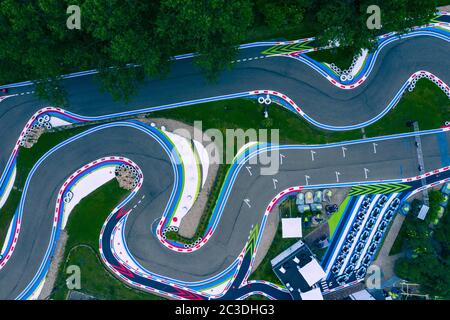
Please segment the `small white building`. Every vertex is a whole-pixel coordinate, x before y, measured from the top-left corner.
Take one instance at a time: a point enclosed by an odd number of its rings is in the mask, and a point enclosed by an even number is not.
[[[302,222],[301,218],[283,218],[282,221],[282,237],[285,238],[301,238],[302,236]]]

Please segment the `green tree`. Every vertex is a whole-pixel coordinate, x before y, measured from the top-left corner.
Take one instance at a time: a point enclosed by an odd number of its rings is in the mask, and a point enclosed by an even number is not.
[[[409,28],[426,24],[432,18],[435,13],[436,1],[410,0],[349,0],[345,1],[339,0],[319,0],[318,10],[316,16],[321,31],[318,36],[319,42],[323,45],[331,44],[335,45],[346,46],[353,48],[355,53],[362,48],[373,49],[377,35],[393,31],[405,32]],[[377,5],[380,7],[381,19],[381,29],[368,30],[366,23],[368,18],[367,9],[370,5]]]
[[[237,47],[245,38],[246,32],[252,21],[252,9],[250,0],[162,0],[160,13],[157,22],[157,29],[160,40],[169,43],[174,52],[183,53],[191,51],[199,53],[195,60],[196,64],[202,69],[209,80],[216,80],[220,71],[229,67],[237,52]]]
[[[426,25],[436,13],[437,1],[431,0],[384,0],[382,1],[374,1],[374,5],[378,2],[381,10],[383,30],[388,32],[393,31],[405,32],[408,29],[414,26]]]
[[[303,22],[305,14],[308,8],[312,4],[312,0],[276,0],[272,1],[258,0],[255,3],[255,14],[260,14],[263,18],[265,23],[273,30],[279,30],[288,27],[299,25]]]

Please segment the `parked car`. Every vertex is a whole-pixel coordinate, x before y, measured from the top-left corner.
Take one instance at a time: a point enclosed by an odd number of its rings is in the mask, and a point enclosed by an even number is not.
[[[321,203],[323,200],[323,194],[321,190],[319,190],[315,192],[314,195],[313,199],[314,203]]]
[[[300,192],[300,193],[297,194],[296,201],[296,205],[304,205],[305,203],[305,198],[304,194]]]
[[[305,194],[305,203],[308,204],[312,204],[313,202],[313,193],[311,191],[307,191]]]
[[[331,214],[337,211],[338,209],[338,208],[337,204],[332,204],[334,205],[326,205],[325,208],[327,214]]]

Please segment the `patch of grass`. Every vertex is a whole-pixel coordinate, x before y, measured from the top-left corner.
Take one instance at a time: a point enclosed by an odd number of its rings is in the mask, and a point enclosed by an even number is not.
[[[79,291],[93,296],[98,299],[133,300],[158,299],[159,297],[129,288],[107,271],[99,258],[99,254],[90,247],[80,246],[73,248],[70,253],[70,256],[66,263],[66,266],[73,265],[79,266],[81,271],[81,289]],[[64,300],[69,291],[60,289],[61,290],[55,292],[53,299]],[[64,282],[61,286],[65,286]]]
[[[301,216],[304,217],[305,214],[301,214],[298,210],[298,209],[295,203],[296,201],[296,196],[287,196],[279,205],[279,211],[282,218],[293,218]],[[313,216],[311,212],[308,212],[309,216]]]
[[[338,211],[333,214],[328,221],[329,228],[330,234],[330,239],[331,239],[336,229],[348,203],[350,199],[350,198],[348,195],[344,200],[339,206]]]
[[[341,141],[349,139],[357,139],[362,137],[361,130],[356,130],[345,132],[334,132],[321,130],[308,123],[306,120],[279,106],[275,105],[269,106],[269,114],[270,122],[266,121],[263,114],[264,107],[253,100],[243,99],[235,99],[231,100],[218,101],[186,107],[160,111],[149,113],[148,117],[158,118],[162,117],[180,121],[193,126],[194,121],[202,121],[202,130],[213,129],[219,129],[225,137],[226,129],[241,129],[245,131],[249,129],[279,129],[280,143],[296,143],[300,144],[311,143],[323,143]]]
[[[160,297],[130,288],[111,274],[101,262],[99,250],[99,237],[102,226],[108,216],[114,208],[129,192],[119,187],[117,180],[113,179],[93,192],[87,197],[81,200],[72,212],[67,225],[67,229],[68,237],[62,262],[56,279],[54,290],[51,295],[52,299],[62,300],[67,296],[68,290],[65,283],[67,276],[65,272],[68,265],[78,265],[81,270],[81,285],[82,287],[80,291],[100,299],[116,300],[139,299],[161,299]]]
[[[418,120],[419,126],[421,130],[440,128],[444,123],[450,119],[450,101],[446,95],[433,83],[425,79],[420,79],[417,83],[415,89],[412,93],[406,92],[401,99],[398,105],[380,120],[366,128],[366,134],[370,137],[393,134],[404,132],[413,131],[413,128],[408,128],[405,123],[409,120]]]
[[[161,111],[150,113],[147,117],[162,117],[177,120],[192,125],[197,121],[202,121],[202,131],[213,128],[217,128],[225,135],[225,129],[243,129],[243,130],[264,128],[271,129],[279,129],[280,143],[318,144],[359,139],[363,137],[360,129],[341,132],[325,131],[315,127],[302,118],[279,106],[273,105],[269,106],[269,112],[270,124],[265,120],[263,114],[263,106],[251,100],[243,99],[235,99],[201,104],[193,106]],[[413,130],[405,125],[407,121],[413,119],[419,121],[420,128],[424,130],[438,128],[450,119],[450,102],[448,98],[436,85],[424,79],[417,81],[415,90],[411,93],[406,92],[396,107],[381,119],[375,123],[365,128],[366,136],[371,137],[407,132]]]

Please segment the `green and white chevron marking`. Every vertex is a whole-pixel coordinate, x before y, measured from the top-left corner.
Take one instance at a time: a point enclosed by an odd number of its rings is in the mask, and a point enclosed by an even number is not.
[[[311,49],[313,48],[313,46],[307,45],[313,41],[305,41],[307,42],[296,43],[284,45],[276,45],[266,50],[261,52],[262,54],[266,55],[287,54],[304,50]]]
[[[259,229],[258,224],[256,224],[250,233],[245,252],[248,253],[248,252],[253,253],[256,247],[257,240],[259,232]]]
[[[408,185],[400,183],[391,183],[387,184],[383,184],[365,185],[353,186],[349,194],[351,196],[355,196],[375,194],[383,194],[396,193],[401,192],[412,187]]]

